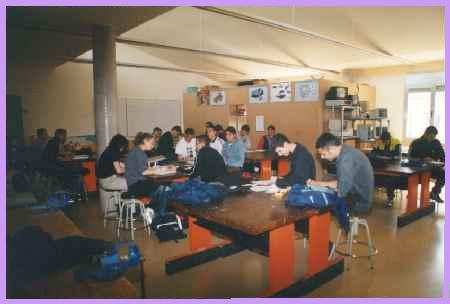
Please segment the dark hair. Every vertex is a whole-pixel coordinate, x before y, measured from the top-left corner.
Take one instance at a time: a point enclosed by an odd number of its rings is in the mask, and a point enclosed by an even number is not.
[[[36,133],[37,137],[41,137],[44,136],[45,133],[47,133],[47,129],[45,128],[38,128],[36,131]]]
[[[195,133],[194,129],[192,128],[187,128],[185,131],[185,135],[194,135]]]
[[[267,130],[272,129],[272,130],[276,130],[275,126],[273,125],[269,125],[267,128]]]
[[[316,146],[315,144],[316,149],[324,148],[330,146],[339,146],[340,144],[340,140],[334,135],[330,133],[324,132],[326,133],[322,133],[316,141]]]
[[[383,131],[380,137],[382,139],[380,140],[386,141],[391,139],[391,135],[390,132],[386,131]]]
[[[178,126],[175,126],[170,130],[175,131],[179,134],[182,134],[182,130],[180,126],[176,125]]]
[[[152,139],[153,137],[152,135],[146,132],[138,132],[136,136],[135,135],[134,144],[136,146],[140,145],[144,143],[144,140],[148,139]]]
[[[438,134],[438,132],[437,128],[433,126],[428,126],[430,127],[427,127],[424,134],[429,135],[429,134],[436,135]]]
[[[237,132],[235,128],[231,126],[227,127],[225,130],[225,132],[228,132],[235,135],[237,134]]]
[[[57,137],[59,135],[67,134],[67,130],[65,129],[59,128],[57,129],[56,129],[54,133],[55,137]]]
[[[115,134],[117,135],[113,136],[111,140],[110,139],[109,147],[117,151],[121,151],[123,148],[127,149],[128,147],[129,142],[127,138],[124,136],[120,134]],[[126,151],[125,149],[124,153]]]
[[[214,124],[210,121],[209,121],[205,123],[205,125],[207,128],[212,127],[214,127]]]
[[[218,124],[215,126],[215,130],[218,132],[223,131],[224,130],[222,125]]]
[[[153,129],[153,133],[156,132],[162,132],[162,129],[158,127],[156,127]]]
[[[242,126],[241,129],[242,130],[248,132],[246,133],[250,133],[250,126],[247,124],[246,124]]]
[[[210,142],[209,138],[205,135],[200,135],[196,137],[196,141],[197,143],[202,142],[200,143],[205,143],[205,145],[208,145]]]
[[[274,135],[274,145],[275,149],[284,145],[285,142],[290,143],[290,142],[287,136],[281,133],[278,133]]]

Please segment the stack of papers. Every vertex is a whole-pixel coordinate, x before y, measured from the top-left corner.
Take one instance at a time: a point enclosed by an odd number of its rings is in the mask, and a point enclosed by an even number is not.
[[[257,181],[253,181],[250,190],[254,192],[262,192],[270,194],[273,194],[278,193],[282,191],[282,189],[276,186],[276,177],[273,177],[269,180]]]

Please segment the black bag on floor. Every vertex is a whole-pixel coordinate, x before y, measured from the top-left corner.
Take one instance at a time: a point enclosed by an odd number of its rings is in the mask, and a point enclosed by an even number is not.
[[[186,234],[183,232],[183,228],[181,220],[179,216],[172,212],[168,212],[160,216],[156,216],[153,220],[151,225],[153,230],[158,238],[160,242],[171,241],[171,240],[175,241],[186,238]]]

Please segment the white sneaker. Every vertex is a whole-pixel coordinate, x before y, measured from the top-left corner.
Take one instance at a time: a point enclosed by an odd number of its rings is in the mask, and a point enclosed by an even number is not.
[[[144,217],[148,225],[150,225],[151,224],[154,217],[154,210],[151,208],[145,208],[144,215]]]

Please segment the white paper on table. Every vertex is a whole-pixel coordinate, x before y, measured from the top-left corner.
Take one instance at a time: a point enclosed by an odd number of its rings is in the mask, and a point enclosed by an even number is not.
[[[264,126],[264,116],[260,115],[257,115],[256,118],[256,132],[263,132],[265,131]]]

